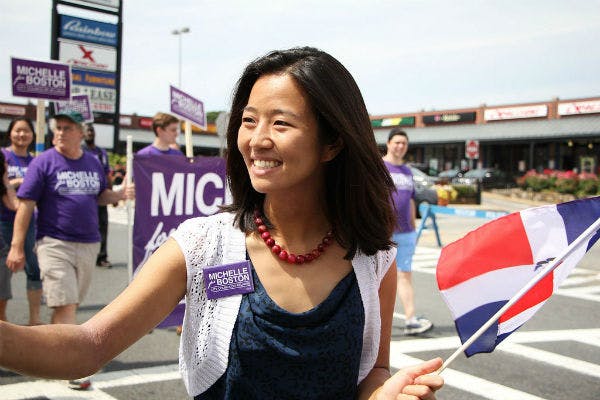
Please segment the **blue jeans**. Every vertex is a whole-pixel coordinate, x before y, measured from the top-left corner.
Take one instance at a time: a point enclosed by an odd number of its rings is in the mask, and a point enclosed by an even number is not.
[[[34,250],[36,240],[35,239],[35,218],[32,216],[26,235],[24,246],[25,256],[26,261],[25,266],[25,272],[27,276],[26,286],[27,290],[37,290],[42,288],[42,282],[40,276],[40,271],[37,256]],[[0,221],[0,231],[2,238],[9,248],[12,241],[14,222],[12,221]]]

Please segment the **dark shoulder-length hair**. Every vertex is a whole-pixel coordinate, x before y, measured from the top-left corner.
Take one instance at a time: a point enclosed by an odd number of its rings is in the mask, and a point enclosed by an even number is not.
[[[11,143],[10,134],[11,132],[17,122],[24,121],[28,125],[31,130],[33,134],[33,138],[32,143],[33,145],[35,142],[35,130],[32,122],[29,118],[23,117],[16,117],[9,123],[6,134],[6,145],[9,146],[13,143]]]
[[[230,118],[227,130],[227,170],[233,201],[225,210],[236,213],[236,221],[242,231],[248,232],[254,229],[253,210],[262,208],[264,195],[253,189],[243,157],[237,146],[237,141],[243,110],[247,103],[254,83],[263,75],[284,73],[292,77],[306,94],[317,120],[319,139],[322,144],[332,144],[340,140],[343,147],[337,156],[325,164],[326,211],[338,243],[347,250],[345,257],[350,260],[358,250],[368,255],[390,247],[395,220],[391,200],[391,194],[395,187],[378,151],[368,114],[360,91],[352,76],[342,64],[326,52],[311,47],[302,47],[271,52],[249,64],[244,71],[234,92]]]

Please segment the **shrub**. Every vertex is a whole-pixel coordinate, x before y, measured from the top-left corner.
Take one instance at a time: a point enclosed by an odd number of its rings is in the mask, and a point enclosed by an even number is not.
[[[557,178],[555,184],[555,188],[557,192],[565,194],[573,194],[577,191],[578,187],[578,182],[576,179],[562,178]]]
[[[527,178],[532,176],[536,176],[537,174],[535,170],[528,170],[523,176],[519,177],[516,178],[516,181],[517,185],[523,189],[526,189],[527,187],[527,181],[526,183]]]
[[[553,187],[556,180],[555,176],[554,178],[547,175],[541,174],[531,175],[526,177],[525,180],[526,188],[531,188],[535,192],[539,192],[543,190],[548,189]]]
[[[124,166],[126,165],[126,155],[121,155],[116,153],[112,153],[108,152],[109,164],[112,170],[113,169],[114,169],[117,164]]]
[[[578,197],[585,197],[591,195],[597,194],[599,187],[599,182],[597,177],[595,174],[587,173],[583,173],[579,175],[577,190]]]
[[[476,195],[477,193],[477,189],[476,185],[453,185],[454,190],[457,192],[457,197],[472,197]]]

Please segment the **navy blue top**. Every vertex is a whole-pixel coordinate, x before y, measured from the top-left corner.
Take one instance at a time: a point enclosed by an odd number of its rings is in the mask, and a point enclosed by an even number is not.
[[[244,294],[230,344],[228,366],[224,374],[205,392],[195,397],[194,400],[223,399],[287,399],[356,399],[357,385],[362,346],[365,317],[357,280],[353,270],[341,280],[322,303],[309,311],[297,314],[289,313],[278,306],[269,296],[252,267],[255,292]]]

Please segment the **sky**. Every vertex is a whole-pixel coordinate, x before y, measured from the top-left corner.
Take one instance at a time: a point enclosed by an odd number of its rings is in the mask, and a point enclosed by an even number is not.
[[[121,114],[149,115],[169,109],[169,84],[178,86],[179,56],[179,38],[182,51],[182,90],[204,102],[206,111],[221,111],[229,108],[235,83],[246,64],[272,50],[309,45],[327,51],[343,63],[359,84],[370,115],[377,115],[498,105],[600,96],[600,0],[362,0],[123,0],[123,41],[121,99]],[[0,0],[0,73],[0,101],[25,103],[28,99],[11,97],[10,85],[10,56],[42,60],[50,59],[51,0]],[[92,19],[105,17],[61,8],[63,12]],[[189,33],[177,37],[171,31],[189,26]]]

